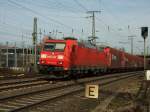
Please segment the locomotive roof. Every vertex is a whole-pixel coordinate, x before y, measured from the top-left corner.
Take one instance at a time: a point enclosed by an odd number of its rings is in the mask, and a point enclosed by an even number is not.
[[[56,39],[58,40],[54,39],[53,39],[46,40],[46,43],[49,42],[65,42],[65,40]]]
[[[62,39],[55,39],[51,37],[52,38],[48,38],[45,42],[66,42],[66,40],[78,40],[76,38],[72,37],[65,37]]]
[[[66,42],[68,40],[73,40],[78,42],[78,45],[81,46],[89,48],[95,48],[97,47],[93,45],[88,41],[79,41],[81,42],[77,41],[78,40],[76,38],[68,37],[67,37],[63,39],[49,39],[45,41],[45,43],[52,42]]]
[[[65,37],[62,39],[67,40],[77,40],[77,38],[73,37]]]

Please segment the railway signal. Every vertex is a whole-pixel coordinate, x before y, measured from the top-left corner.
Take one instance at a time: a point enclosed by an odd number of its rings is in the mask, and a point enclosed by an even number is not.
[[[144,41],[144,70],[146,70],[146,39],[148,36],[148,27],[141,27],[141,36],[143,37]]]
[[[148,27],[141,27],[141,35],[145,40],[148,36]]]

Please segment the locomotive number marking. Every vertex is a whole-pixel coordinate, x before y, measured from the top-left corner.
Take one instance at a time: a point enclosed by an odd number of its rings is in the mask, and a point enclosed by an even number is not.
[[[51,56],[47,56],[47,58],[56,58],[56,56],[50,55]]]
[[[85,92],[85,97],[90,98],[98,98],[99,86],[97,85],[86,85]]]

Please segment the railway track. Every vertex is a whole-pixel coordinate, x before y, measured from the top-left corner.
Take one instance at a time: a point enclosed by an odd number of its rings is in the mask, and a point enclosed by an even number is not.
[[[143,77],[141,81],[140,80],[140,84],[141,84],[139,89],[134,99],[133,100],[132,98],[133,102],[131,105],[126,106],[122,109],[118,109],[118,111],[116,112],[128,112],[126,111],[135,112],[150,112],[150,100],[149,102],[150,98],[150,83],[149,81],[143,80],[145,78]]]
[[[135,102],[136,108],[138,108],[143,112],[149,112],[150,110],[150,100],[149,102],[150,96],[150,82],[145,80],[144,79],[141,83],[140,89],[139,90],[137,94]]]
[[[15,89],[15,90],[18,89],[22,88],[35,86],[38,85],[50,83],[48,81],[41,79],[44,77],[42,76],[37,76],[35,77],[25,78],[19,79],[15,79],[9,80],[11,79],[7,80],[2,80],[0,83],[0,92],[5,91],[7,91]]]
[[[22,110],[44,102],[54,100],[60,98],[61,98],[64,96],[77,93],[77,92],[82,91],[84,90],[85,84],[90,83],[96,83],[101,85],[102,86],[113,83],[114,82],[128,78],[137,76],[138,75],[142,74],[142,72],[136,72],[138,73],[132,72],[129,73],[125,73],[115,74],[113,76],[109,75],[105,76],[88,78],[82,79],[77,80],[79,81],[71,81],[65,82],[58,84],[54,84],[41,85],[37,87],[25,89],[24,90],[20,89],[12,91],[7,92],[9,94],[5,94],[7,93],[5,92],[0,92],[0,109],[5,111],[14,112]]]
[[[42,76],[42,74],[28,73],[0,73],[0,81],[7,80],[5,81],[10,80],[12,80],[15,79],[13,80],[17,79],[28,78],[32,78]],[[5,72],[7,72],[6,70]]]
[[[38,85],[43,84],[47,84],[48,82],[49,81],[41,80],[33,80],[35,81],[27,82],[18,83],[6,85],[0,85],[0,92],[5,91],[16,89],[27,87],[35,86]]]
[[[42,80],[40,79],[44,78],[44,76],[38,75],[37,76],[27,77],[20,78],[12,79],[8,79],[0,80],[0,86],[5,85],[18,84],[16,83],[28,82],[38,80]]]

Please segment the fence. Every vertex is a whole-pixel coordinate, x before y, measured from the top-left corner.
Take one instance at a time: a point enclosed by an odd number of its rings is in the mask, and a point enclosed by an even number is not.
[[[33,47],[31,46],[26,46],[26,47],[24,46],[20,47],[16,45],[16,42],[14,45],[8,44],[8,41],[4,46],[4,44],[2,45],[1,43],[0,48],[0,67],[6,68],[10,68],[17,67],[15,68],[19,67],[18,68],[22,67],[20,68],[24,68],[28,66],[29,66],[34,63],[34,54]],[[37,60],[38,62],[39,53],[40,49],[38,49],[37,56]]]

